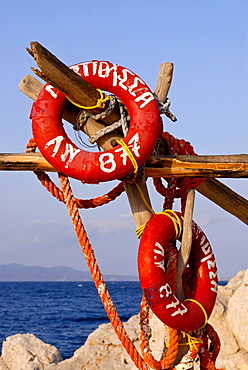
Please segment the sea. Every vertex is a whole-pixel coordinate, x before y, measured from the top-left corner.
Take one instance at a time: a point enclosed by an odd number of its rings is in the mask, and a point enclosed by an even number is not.
[[[75,350],[82,346],[85,342],[89,334],[95,330],[101,324],[110,322],[109,321],[101,302],[93,282],[0,282],[0,345],[9,336],[16,334],[31,333],[43,341],[57,347],[63,359],[71,358]],[[123,282],[117,281],[108,281],[106,284],[112,298],[122,321],[126,321],[133,315],[139,313],[140,303],[142,293],[138,281]],[[224,286],[227,282],[223,282],[218,283]]]

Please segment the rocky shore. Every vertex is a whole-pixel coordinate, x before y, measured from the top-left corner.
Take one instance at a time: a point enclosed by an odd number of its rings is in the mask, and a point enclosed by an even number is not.
[[[0,370],[95,370],[99,369],[104,370],[137,370],[119,341],[110,324],[102,324],[90,335],[84,345],[75,352],[72,358],[63,361],[56,347],[46,344],[32,334],[18,334],[8,337],[3,343],[2,350],[2,354],[0,358]],[[222,347],[217,360],[217,368],[226,368],[226,370],[248,370],[248,270],[239,272],[225,287],[219,286],[219,290],[215,307],[209,321],[218,333],[220,338]],[[151,346],[153,348],[155,357],[159,355],[161,347],[161,333],[163,333],[164,327],[153,315],[151,319],[151,324],[153,335]],[[127,331],[135,345],[139,348],[139,317],[137,315],[130,318],[125,325]]]

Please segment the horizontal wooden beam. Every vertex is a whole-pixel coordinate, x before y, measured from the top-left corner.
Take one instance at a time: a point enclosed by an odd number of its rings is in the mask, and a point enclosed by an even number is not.
[[[175,157],[165,156],[152,156],[146,163],[145,173],[147,177],[186,177],[203,177],[242,178],[248,178],[248,155],[244,154],[243,155],[203,156],[179,156]],[[0,153],[0,170],[9,171],[41,171],[56,172],[55,168],[50,165],[40,153]]]
[[[42,155],[41,153],[0,153],[0,170],[5,171],[40,171],[53,172],[57,172],[55,168],[51,165],[47,161]]]
[[[175,157],[163,156],[154,156],[148,159],[146,163],[146,176],[155,177],[170,177],[174,176],[181,177],[187,176],[194,177],[216,177],[231,178],[235,177],[244,178],[248,177],[248,154],[242,154],[240,155],[217,155],[209,156],[211,155],[191,156],[184,156],[180,155]]]
[[[248,224],[248,201],[219,181],[213,178],[208,178],[200,185],[195,189],[205,196],[223,209],[233,215],[246,224]],[[48,163],[40,153],[18,153],[12,154],[4,153],[0,154],[0,170],[5,171],[39,171],[56,172],[55,168]],[[176,161],[180,160],[189,159],[189,156],[179,156],[176,158],[166,158],[171,163],[171,167],[164,168],[163,177],[167,177],[176,176],[173,174],[173,168],[172,164]],[[194,163],[193,160],[199,165],[199,160],[207,156],[191,156],[189,163]],[[147,166],[146,171],[147,175],[151,176],[150,171],[157,170]],[[208,160],[211,161],[211,156],[208,156]],[[213,156],[215,161],[218,156]],[[160,175],[162,169],[159,168]],[[153,157],[149,158],[152,162]],[[244,158],[248,158],[246,154]]]

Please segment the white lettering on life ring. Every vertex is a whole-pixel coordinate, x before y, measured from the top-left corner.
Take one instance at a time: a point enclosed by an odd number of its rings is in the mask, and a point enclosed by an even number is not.
[[[160,294],[160,298],[166,297],[166,299],[169,295],[173,294],[172,290],[169,284],[167,282],[166,284],[160,287],[159,290]],[[165,290],[165,294],[161,293]]]
[[[112,73],[112,86],[114,87],[118,85],[120,87],[124,90],[128,92],[131,96],[135,97],[134,101],[140,104],[139,108],[143,108],[153,100],[156,99],[155,98],[152,92],[148,91],[141,93],[140,91],[146,85],[144,81],[133,73],[133,72],[126,68],[119,67],[115,64],[104,61],[94,61],[90,62],[83,62],[76,65],[70,67],[74,72],[78,74],[82,77],[88,77],[91,75],[96,75],[100,78],[108,78]],[[82,69],[80,70],[80,65]]]
[[[45,88],[46,92],[47,90],[48,92],[52,97],[56,99],[57,98],[57,94],[53,89],[55,88],[51,85],[46,85]]]
[[[113,84],[113,86],[117,77],[116,75],[117,65],[115,64],[114,63],[112,67],[110,67],[109,63],[103,61],[99,63],[98,76],[102,78],[106,78],[109,77],[111,71],[113,71],[113,75],[114,79]]]
[[[135,99],[133,100],[136,102],[142,101],[144,102],[140,105],[140,109],[141,108],[145,107],[148,103],[154,99],[154,97],[152,93],[150,92],[146,92],[144,93]]]
[[[217,272],[211,271],[213,267],[214,271],[216,267],[216,261],[215,261],[213,253],[211,249],[210,243],[206,240],[206,236],[204,234],[201,239],[201,249],[205,256],[200,261],[201,263],[206,262],[207,262],[207,267],[209,271],[210,285],[211,285],[210,290],[216,293],[217,293],[218,289],[218,285],[216,281],[217,276]]]
[[[112,153],[104,153],[99,156],[100,168],[103,171],[107,173],[113,172],[116,168],[116,164],[114,156]],[[139,140],[139,136],[137,132],[128,142],[128,146],[133,153],[138,157],[140,156],[139,149],[140,149],[140,145],[138,145]],[[128,155],[123,147],[119,148],[115,150],[116,153],[121,152],[120,156],[122,159],[122,164],[125,165],[127,164],[127,159]],[[107,159],[104,158],[107,157]],[[111,166],[108,165],[111,164]]]
[[[137,132],[128,142],[128,146],[133,153],[134,153],[136,157],[139,157],[140,155],[139,151],[140,147],[140,145],[138,145],[139,140],[139,136]],[[125,165],[127,164],[127,159],[128,155],[123,147],[119,147],[121,148],[115,150],[115,152],[121,152],[120,156],[122,159],[122,164]]]
[[[68,168],[68,165],[81,150],[77,148],[76,150],[71,143],[66,143],[65,147],[65,151],[62,153],[61,153],[60,157],[63,162],[65,162],[65,168]],[[64,139],[65,138],[61,135],[62,136],[58,136],[50,140],[45,144],[45,148],[43,149],[47,149],[49,146],[54,145],[53,150],[52,157],[56,157],[55,156],[59,151],[61,144]]]
[[[103,172],[109,173],[114,171],[116,168],[116,163],[114,159],[114,155],[111,153],[104,153],[99,156],[100,168]],[[109,166],[110,163],[110,168]]]
[[[53,157],[57,154],[60,147],[61,143],[64,139],[65,138],[61,135],[62,136],[58,136],[53,139],[49,140],[45,145],[44,149],[47,149],[49,146],[54,144],[53,152],[52,157]]]
[[[179,300],[173,293],[171,288],[169,284],[167,282],[165,285],[161,286],[159,290],[160,292],[160,298],[167,298],[172,295],[175,300],[175,302],[171,302],[171,303],[166,305],[166,309],[173,308],[177,308],[178,304],[179,305],[181,306],[171,314],[171,316],[175,316],[179,314],[182,315],[188,311],[188,310]],[[161,293],[165,290],[165,294]]]
[[[78,154],[81,150],[79,149],[75,149],[70,143],[66,143],[65,152],[61,154],[61,159],[64,163],[65,161],[65,168],[68,168],[68,164],[73,160],[77,153]]]
[[[164,256],[164,249],[162,245],[158,242],[156,242],[155,245],[158,249],[153,248],[154,256],[155,261],[154,262],[155,266],[161,268],[165,273],[165,268],[164,263],[165,265]],[[159,258],[159,254],[163,258],[159,261],[156,260]]]

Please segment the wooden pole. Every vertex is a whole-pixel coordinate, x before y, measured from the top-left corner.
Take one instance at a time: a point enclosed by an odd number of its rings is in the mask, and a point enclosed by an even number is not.
[[[41,70],[33,69],[36,74],[52,85],[66,95],[69,99],[77,104],[82,105],[90,106],[94,105],[99,97],[99,93],[89,84],[67,67],[52,54],[38,43],[30,43],[32,49],[28,52],[33,56]],[[140,226],[148,221],[152,215],[151,205],[145,182],[144,184],[139,178],[135,184],[124,183],[125,188],[134,217],[136,227]],[[181,275],[187,262],[190,251],[192,235],[192,218],[194,198],[194,191],[189,191],[185,213],[184,231],[181,249],[179,255],[177,274],[179,296],[183,299],[183,291],[181,283]],[[170,87],[173,71],[173,65],[170,63],[161,66],[155,93],[161,101],[165,101]],[[148,163],[151,173],[159,173],[159,177],[166,177],[161,174],[160,165],[163,169],[169,166],[166,158],[156,157],[151,159]],[[196,168],[192,165],[192,160],[188,160],[183,170],[178,164],[178,158],[173,158],[173,165],[169,165],[170,170],[177,171],[177,176],[188,176],[187,171],[190,173]],[[76,116],[78,112],[69,102],[64,114],[70,122],[75,123]],[[247,177],[247,171],[248,167],[242,163],[242,169],[233,166],[230,171],[236,175],[238,172],[238,177],[242,176]],[[114,110],[110,116],[104,122],[108,124],[119,119],[118,111]],[[211,174],[216,170],[216,161],[213,168],[209,168],[209,162],[205,163],[206,169],[202,161],[200,171],[203,168]],[[110,134],[108,143],[103,142],[100,144],[105,150],[112,146],[113,134]],[[86,131],[88,135],[92,135],[97,129],[93,128],[94,120],[91,120],[89,127]],[[223,174],[226,169],[226,163],[223,164],[217,170]],[[94,109],[92,113],[99,113],[100,109]],[[42,157],[38,158],[42,163]],[[149,170],[146,168],[146,175]],[[143,200],[144,196],[145,202]]]
[[[53,85],[56,88],[66,95],[69,99],[77,104],[82,105],[90,106],[94,105],[99,97],[99,93],[89,84],[67,67],[38,43],[31,43],[31,50],[28,49],[29,53],[33,56],[41,70],[41,72],[35,69],[32,69],[37,75]],[[148,221],[152,214],[148,192],[145,183],[138,179],[136,184],[125,183],[124,185],[134,217],[135,223],[137,227]],[[183,241],[178,267],[177,276],[180,276],[181,272],[187,262],[188,255],[190,251],[190,242],[191,236],[189,230],[192,234],[191,222],[192,218],[193,202],[190,194],[186,207],[186,216],[184,228],[187,241]],[[165,101],[171,82],[173,67],[172,65],[170,78],[167,76],[167,87],[162,77],[161,85],[159,76],[155,92],[160,100]],[[105,120],[107,124],[111,123],[119,119],[119,114],[115,111]],[[241,173],[245,178],[247,175],[247,168],[239,169],[236,168],[231,171]],[[155,167],[151,172],[158,173],[158,168],[161,164],[161,160],[156,160]],[[75,121],[75,108],[68,104],[68,110],[73,111],[71,121]],[[107,146],[111,145],[111,140],[108,145],[102,144],[103,149],[108,149]],[[140,192],[141,191],[146,200],[144,203]],[[98,113],[99,109],[91,111]],[[167,167],[163,162],[162,168]],[[180,176],[180,170],[178,170],[178,176]],[[181,176],[185,176],[185,173],[181,174]],[[160,83],[160,88],[157,87]],[[181,290],[180,294],[182,295],[182,289]],[[111,133],[112,140],[113,138]]]
[[[182,283],[182,275],[185,268],[188,262],[191,250],[192,242],[192,224],[193,212],[195,196],[195,190],[190,188],[187,195],[185,211],[184,215],[183,230],[181,246],[178,253],[177,270],[177,297],[181,300],[185,300],[184,293]]]
[[[131,209],[133,214],[136,227],[137,228],[142,225],[149,221],[153,214],[153,212],[149,195],[145,181],[144,183],[139,177],[134,184],[126,182],[124,182],[124,188],[128,196],[129,201]],[[157,84],[155,88],[155,93],[160,101],[165,103],[172,79],[173,71],[173,63],[164,63],[160,65],[158,77]],[[143,197],[145,200],[144,202]]]

